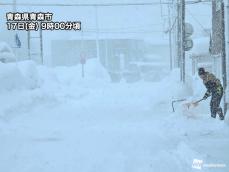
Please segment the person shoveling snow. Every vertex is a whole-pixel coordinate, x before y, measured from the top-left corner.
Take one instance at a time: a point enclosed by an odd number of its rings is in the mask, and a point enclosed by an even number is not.
[[[213,74],[206,71],[205,70],[204,68],[199,68],[198,71],[198,73],[200,77],[203,81],[204,84],[207,89],[207,90],[204,96],[200,101],[205,100],[209,97],[211,96],[211,100],[210,105],[211,116],[212,118],[216,118],[216,114],[218,114],[221,120],[224,120],[224,115],[221,107],[220,106],[220,102],[222,98],[223,94],[223,88],[221,83],[219,79],[216,78]],[[194,105],[194,106],[198,105],[199,102],[195,102]]]
[[[220,104],[223,94],[223,88],[219,79],[216,78],[213,74],[206,71],[205,70],[204,68],[199,68],[198,71],[198,73],[204,84],[207,89],[206,93],[205,94],[202,99],[198,100],[199,101],[194,101],[182,104],[185,105],[183,106],[189,109],[197,106],[201,101],[205,100],[209,97],[211,96],[210,106],[211,116],[212,118],[216,118],[216,114],[218,114],[221,120],[224,120],[224,116],[221,106],[220,108]],[[179,99],[181,100],[176,100],[172,102],[173,112],[175,111],[174,108],[174,103],[179,102],[186,101],[186,99]]]

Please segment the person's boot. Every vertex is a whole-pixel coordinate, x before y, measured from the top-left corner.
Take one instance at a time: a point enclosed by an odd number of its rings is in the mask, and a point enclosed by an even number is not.
[[[224,120],[224,116],[221,108],[218,110],[218,115],[219,113],[220,120]]]
[[[223,113],[221,113],[219,114],[220,120],[224,120],[224,116]]]

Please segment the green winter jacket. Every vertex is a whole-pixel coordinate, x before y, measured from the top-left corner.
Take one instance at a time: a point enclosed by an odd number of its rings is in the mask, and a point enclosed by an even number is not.
[[[205,93],[205,97],[208,97],[213,94],[217,94],[219,95],[223,93],[223,88],[219,79],[216,78],[215,75],[211,74],[213,73],[205,72],[203,82],[206,88],[207,88],[207,92]]]

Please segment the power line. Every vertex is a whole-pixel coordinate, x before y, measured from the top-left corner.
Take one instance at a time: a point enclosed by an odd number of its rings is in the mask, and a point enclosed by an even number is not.
[[[177,17],[176,17],[173,22],[172,26],[165,31],[165,33],[167,33],[173,30],[174,27],[176,23],[177,19]]]
[[[165,5],[174,4],[172,0],[172,2],[168,2],[168,1],[166,2],[151,2],[133,3],[94,3],[96,4],[80,3],[75,4],[73,3],[69,4],[57,3],[23,3],[18,3],[15,5],[20,6],[50,6],[55,7],[53,6],[60,7],[64,7],[78,6],[82,7],[99,6],[144,6],[161,5]],[[211,0],[197,0],[195,1],[187,1],[186,4],[193,4],[205,2],[211,2]],[[0,6],[12,6],[16,4],[12,3],[2,3],[4,2],[0,3]]]
[[[189,1],[189,4],[194,4],[203,3],[212,2],[212,0],[197,0],[195,1]],[[185,4],[187,4],[186,2]]]
[[[67,4],[55,3],[51,4],[45,3],[46,4],[38,3],[17,3],[17,6],[67,6],[65,7],[70,6],[82,6],[80,7],[86,6],[84,7],[93,6],[143,6],[156,5],[160,5],[160,2],[152,2],[148,3],[103,3],[99,4],[99,3],[94,4],[90,4],[84,3],[86,4],[81,3],[80,5],[80,3],[76,4]],[[11,6],[15,4],[12,3],[0,3],[0,6]],[[162,4],[170,4],[172,3],[166,2],[162,2]]]

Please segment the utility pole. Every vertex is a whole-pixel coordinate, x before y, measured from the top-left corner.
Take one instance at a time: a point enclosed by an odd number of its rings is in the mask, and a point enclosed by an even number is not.
[[[227,108],[226,97],[227,81],[227,73],[226,66],[227,68],[226,63],[226,50],[225,45],[226,47],[225,42],[225,23],[224,8],[224,3],[222,2],[221,6],[222,12],[221,16],[222,26],[221,30],[222,32],[222,42],[221,40],[222,44],[222,77],[223,81],[224,95],[224,114],[226,114]]]
[[[227,21],[227,55],[229,55],[229,0],[227,2],[227,7],[226,5],[227,9],[227,19],[226,17]]]
[[[177,40],[177,47],[176,45],[177,50],[176,57],[177,55],[176,60],[176,67],[182,68],[181,67],[181,62],[180,64],[181,58],[181,26],[180,28],[181,24],[181,7],[180,0],[177,0],[177,37],[176,42]]]
[[[171,18],[170,7],[168,4],[168,10],[169,24],[169,42],[170,56],[170,70],[174,69],[173,68],[173,62],[172,47],[172,40],[171,35],[172,37],[171,31],[172,33],[171,22]]]
[[[182,34],[181,39],[181,56],[182,54],[181,59],[181,80],[184,84],[185,82],[185,46],[184,42],[185,38],[185,0],[181,0],[181,29],[182,33],[180,34]]]
[[[18,12],[17,11],[17,0],[13,0],[13,4],[12,8],[14,13]],[[16,57],[15,61],[16,59],[16,65],[18,62],[18,49],[20,48],[15,47],[15,51],[14,52]],[[15,31],[15,35],[17,35],[17,31]]]
[[[226,5],[227,9],[227,19],[226,17],[227,21],[227,55],[229,55],[229,0],[227,2],[227,7]]]
[[[229,0],[227,2],[226,8],[227,6],[227,17],[223,20],[228,22],[226,22],[227,26],[227,32],[226,30],[227,34],[226,33],[227,37],[226,39],[225,37],[225,41],[227,41],[227,47],[225,44],[225,53],[227,53],[227,56],[225,58],[227,61],[227,65],[228,63],[229,57],[228,59],[229,51]],[[228,101],[227,103],[226,101],[228,95],[226,91],[224,94],[224,114],[226,114],[227,110]],[[226,79],[226,85],[225,85],[226,87],[228,83],[228,79],[227,76],[229,75],[223,77]],[[226,71],[227,73],[227,70]]]
[[[226,62],[227,62],[226,58],[226,54],[225,41],[226,43],[225,36],[225,22],[224,9],[224,5],[223,0],[216,0],[212,1],[212,40],[213,38],[212,45],[212,55],[216,56],[220,61],[221,59],[221,73],[223,86],[224,90],[223,103],[224,114],[226,114],[227,108],[226,96],[227,82],[227,66]],[[218,64],[217,66],[214,67],[218,67]]]
[[[98,6],[95,6],[95,11],[96,15],[95,13],[96,21],[96,52],[97,54],[96,53],[98,60],[100,58],[100,54],[99,39],[99,33],[98,18]]]
[[[177,0],[177,9],[178,17],[177,15],[178,20],[177,27],[177,45],[178,43],[177,49],[178,67],[180,67],[180,79],[184,84],[185,80],[185,46],[184,42],[185,36],[185,0]]]

